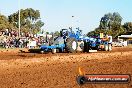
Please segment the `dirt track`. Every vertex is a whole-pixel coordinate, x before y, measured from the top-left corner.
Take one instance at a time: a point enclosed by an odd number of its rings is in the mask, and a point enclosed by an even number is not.
[[[40,54],[26,53],[18,53],[17,54],[18,50],[12,50],[5,52],[1,52],[0,55],[0,88],[132,88],[132,82],[128,84],[86,84],[82,86],[79,86],[76,82],[76,77],[78,74],[78,67],[80,67],[84,69],[85,73],[90,74],[131,74],[132,76],[132,48],[114,48],[112,52],[108,52],[88,53],[66,54],[54,54],[56,55],[48,54],[44,55]]]

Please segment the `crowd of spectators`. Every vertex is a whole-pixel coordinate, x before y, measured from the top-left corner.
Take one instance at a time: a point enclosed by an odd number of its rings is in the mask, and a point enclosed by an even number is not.
[[[18,32],[14,31],[1,31],[0,34],[0,43],[1,47],[8,48],[28,48],[28,44],[32,41],[36,41],[36,47],[44,43],[45,42],[45,38],[43,37],[36,37],[28,33],[23,34],[25,33],[21,34],[21,37],[18,37]]]

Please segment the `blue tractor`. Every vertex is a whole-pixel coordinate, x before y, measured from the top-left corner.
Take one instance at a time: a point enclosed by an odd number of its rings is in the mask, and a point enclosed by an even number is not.
[[[77,45],[78,47],[77,41],[81,40],[80,39],[81,34],[81,30],[78,29],[78,32],[77,30],[75,34],[72,30],[72,28],[70,28],[70,32],[68,29],[62,29],[60,32],[60,36],[59,36],[56,38],[54,40],[52,44],[47,43],[43,45],[40,46],[41,53],[52,51],[52,53],[56,53],[57,51],[60,52],[66,52],[64,51],[68,52],[71,52],[72,53],[77,51]]]
[[[77,29],[76,33],[73,32],[71,27],[70,29],[69,27],[70,31],[67,29],[62,29],[60,32],[60,37],[59,35],[56,39],[55,37],[54,40],[52,44],[47,43],[43,45],[40,46],[40,50],[42,54],[43,53],[51,51],[52,53],[61,52],[68,52],[73,53],[78,51],[89,52],[89,50],[96,50],[103,49],[107,51],[109,50],[110,52],[111,48],[111,42],[110,44],[108,40],[104,40],[101,38],[92,38],[87,36],[83,36],[82,33],[81,29],[80,31],[79,28],[75,28]]]
[[[95,38],[89,37],[85,37],[83,38],[84,44],[84,51],[89,52],[91,49],[91,51],[94,50],[100,50],[111,51],[112,49],[112,36],[105,37],[101,38],[99,36]]]

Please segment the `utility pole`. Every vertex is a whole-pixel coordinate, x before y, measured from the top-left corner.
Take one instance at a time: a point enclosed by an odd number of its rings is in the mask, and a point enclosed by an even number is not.
[[[19,10],[19,18],[18,16],[19,20],[19,28],[18,32],[20,33],[18,33],[19,39],[21,37],[20,30],[21,32],[20,27],[21,29],[20,18],[20,0],[18,0]]]

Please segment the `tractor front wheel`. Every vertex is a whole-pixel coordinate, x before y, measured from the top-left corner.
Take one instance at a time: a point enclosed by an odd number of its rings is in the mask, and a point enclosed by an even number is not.
[[[78,47],[77,41],[73,38],[68,38],[66,42],[66,50],[69,52],[73,53],[77,51],[77,47]]]

